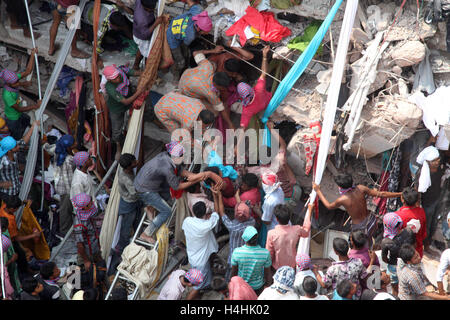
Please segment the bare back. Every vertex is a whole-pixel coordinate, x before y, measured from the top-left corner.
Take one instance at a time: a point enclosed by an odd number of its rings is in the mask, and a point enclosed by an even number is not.
[[[343,195],[338,198],[337,200],[346,210],[350,216],[352,220],[352,224],[358,224],[364,221],[368,214],[366,200],[365,196],[365,192],[360,189],[357,185],[353,190],[349,191]]]

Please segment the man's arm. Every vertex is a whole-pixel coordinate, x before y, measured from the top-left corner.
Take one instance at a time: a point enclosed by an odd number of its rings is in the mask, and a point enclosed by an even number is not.
[[[206,50],[197,50],[193,52],[193,57],[194,57],[198,54],[205,54],[203,55],[212,54],[218,54],[225,51],[224,47],[219,45],[220,46],[216,46],[214,49]]]
[[[40,121],[39,120],[35,120],[32,125],[31,127],[22,138],[25,144],[28,144],[31,138],[33,131],[36,126],[39,127],[40,123]]]
[[[127,105],[131,104],[135,100],[143,93],[145,89],[143,87],[139,88],[138,86],[138,88],[134,94],[130,97],[128,98],[124,98],[121,100],[120,101],[122,104]]]
[[[20,242],[28,240],[35,238],[39,238],[41,233],[44,231],[35,231],[37,232],[33,232],[33,233],[26,236],[22,236],[18,235],[19,236],[14,237],[14,240]]]
[[[116,4],[119,8],[123,10],[129,14],[133,15],[134,14],[134,10],[128,7],[120,0],[116,0]]]
[[[78,252],[82,259],[84,263],[85,269],[85,270],[89,270],[91,263],[86,253],[86,251],[83,243],[81,242],[77,242],[77,246]]]
[[[22,107],[17,104],[12,105],[11,107],[18,112],[26,112],[38,109],[40,108],[42,100],[38,100],[36,104],[37,105],[26,106],[28,107]]]
[[[327,287],[324,282],[322,278],[322,277],[318,271],[318,268],[315,264],[312,269],[312,271],[314,274],[316,278],[318,283],[319,283],[321,287],[326,288],[327,288]]]
[[[37,48],[33,48],[31,51],[30,57],[25,71],[22,73],[21,74],[21,79],[23,79],[29,75],[30,75],[33,70],[35,62],[35,55],[38,51],[38,49]]]
[[[427,292],[427,291],[421,295],[427,297],[428,297],[434,300],[450,300],[450,295],[442,295],[432,292]]]
[[[327,209],[330,210],[331,210],[339,208],[342,204],[340,198],[336,199],[335,201],[331,203],[327,200],[319,188],[321,187],[313,182],[313,188],[316,192],[319,198]]]
[[[5,263],[5,267],[8,267],[8,265],[15,262],[15,260],[16,262],[18,258],[18,254],[16,253],[14,253],[12,257]]]
[[[360,187],[364,193],[368,195],[373,197],[390,198],[400,197],[403,194],[400,192],[391,192],[379,191],[376,189],[371,189],[363,185],[358,185],[359,189]]]
[[[270,49],[270,46],[268,45],[264,47],[262,51],[263,53],[262,68],[261,66],[262,72],[259,78],[260,79],[264,79],[266,78],[266,74],[268,70],[268,60],[267,55]]]

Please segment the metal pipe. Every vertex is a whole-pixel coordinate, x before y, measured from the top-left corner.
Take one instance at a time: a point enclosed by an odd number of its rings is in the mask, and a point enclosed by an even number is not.
[[[94,194],[97,195],[101,188],[106,182],[113,172],[117,166],[119,161],[115,160],[109,169],[96,189]]]

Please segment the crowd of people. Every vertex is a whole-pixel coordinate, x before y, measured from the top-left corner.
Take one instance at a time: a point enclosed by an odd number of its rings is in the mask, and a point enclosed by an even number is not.
[[[261,112],[267,108],[272,96],[269,79],[270,45],[263,46],[257,57],[252,51],[225,43],[209,50],[193,44],[213,29],[212,20],[202,6],[193,0],[186,0],[187,12],[175,17],[155,16],[156,0],[137,0],[133,11],[120,2],[105,14],[108,18],[108,28],[119,29],[132,38],[139,48],[133,67],[106,65],[102,71],[102,87],[110,117],[111,139],[117,151],[119,204],[118,215],[122,217],[119,240],[111,252],[119,257],[130,242],[144,213],[149,223],[138,239],[151,244],[157,242],[156,232],[166,223],[174,232],[177,247],[185,251],[187,258],[183,267],[171,273],[159,292],[158,300],[199,299],[210,289],[220,293],[224,300],[410,300],[423,299],[450,300],[443,278],[450,273],[450,248],[440,253],[436,292],[430,289],[421,262],[425,250],[429,250],[439,222],[436,197],[445,166],[449,161],[448,154],[441,153],[431,144],[422,150],[416,161],[422,167],[415,171],[414,185],[395,192],[380,191],[363,185],[355,185],[350,174],[340,173],[334,177],[341,196],[330,204],[319,185],[312,185],[321,203],[320,214],[329,214],[332,210],[343,207],[352,221],[348,239],[336,238],[331,242],[337,260],[326,266],[315,263],[310,254],[298,250],[299,242],[310,237],[314,204],[307,205],[307,215],[302,208],[307,198],[287,160],[287,137],[276,129],[278,125],[269,120],[267,126],[279,147],[270,164],[249,164],[247,151],[244,165],[229,163],[218,155],[216,141],[205,148],[208,152],[207,162],[188,169],[186,141],[173,139],[155,156],[143,165],[133,154],[121,152],[127,127],[125,116],[134,101],[143,93],[143,89],[134,90],[128,77],[141,75],[141,61],[148,58],[152,33],[159,24],[168,24],[166,35],[174,62],[170,70],[179,81],[176,89],[163,95],[148,112],[154,112],[156,124],[171,133],[184,128],[190,136],[198,123],[202,132],[213,127],[218,130],[260,128]],[[2,279],[7,291],[3,299],[46,300],[61,300],[61,269],[52,261],[35,259],[27,241],[42,239],[43,233],[37,229],[28,235],[18,231],[15,213],[25,204],[19,196],[24,165],[18,154],[25,152],[35,126],[40,129],[40,121],[31,122],[27,112],[40,108],[40,103],[22,108],[18,88],[31,84],[22,80],[33,71],[35,48],[24,73],[2,70],[0,76],[4,83],[2,94],[5,118],[0,120],[0,198],[2,202],[0,213],[4,270]],[[103,207],[96,198],[96,157],[76,142],[74,136],[60,133],[54,142],[47,138],[45,149],[51,159],[54,175],[52,180],[53,198],[46,206],[56,203],[57,234],[63,236],[73,229],[82,276],[82,288],[69,297],[75,300],[98,300],[104,298],[107,286],[106,265],[101,256],[99,237]],[[58,49],[55,41],[59,24],[69,6],[78,4],[79,0],[56,0],[52,2],[53,24],[50,31],[50,56]],[[400,198],[403,205],[396,211],[379,216],[367,209],[367,197]],[[125,300],[128,293],[123,287],[116,287],[110,299]],[[79,59],[87,57],[77,46],[75,37],[71,54]],[[179,223],[174,224],[172,205],[181,206],[184,200],[185,212],[175,211]],[[248,72],[244,60],[260,66],[260,73]],[[118,23],[127,15],[133,15],[132,27]],[[441,226],[447,236],[450,223],[450,212]],[[220,251],[227,247],[228,256],[221,262]]]

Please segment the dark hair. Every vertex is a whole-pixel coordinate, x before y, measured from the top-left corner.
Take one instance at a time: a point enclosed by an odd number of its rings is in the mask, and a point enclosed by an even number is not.
[[[34,292],[38,285],[38,280],[33,277],[28,277],[21,281],[21,286],[23,290],[24,291],[30,294],[31,294]]]
[[[220,169],[218,167],[212,166],[214,167],[207,167],[202,171],[205,172],[212,172],[220,176]],[[205,183],[211,186],[214,184],[214,180],[210,178],[209,178],[205,180]]]
[[[213,123],[215,119],[214,113],[209,110],[205,109],[199,113],[199,116],[201,120],[204,124],[208,125]]]
[[[274,214],[278,221],[281,225],[287,225],[289,222],[291,216],[291,212],[288,206],[284,204],[279,204],[274,207]]]
[[[231,59],[227,59],[224,64],[224,68],[228,71],[233,72],[239,72],[241,68],[241,64],[239,60],[232,58]]]
[[[376,297],[378,293],[373,290],[369,289],[365,289],[362,293],[360,299],[361,300],[372,300]]]
[[[399,252],[398,256],[406,263],[412,259],[415,253],[415,247],[409,244],[403,244],[400,249]]]
[[[204,202],[203,201],[199,201],[193,205],[193,211],[194,215],[198,218],[201,218],[205,216],[206,212],[206,206]]]
[[[189,279],[184,276],[183,275],[184,282],[189,283],[190,283]]]
[[[356,249],[360,249],[363,248],[366,243],[368,239],[368,237],[364,231],[362,230],[356,230],[352,232],[350,236]]]
[[[0,225],[3,233],[6,229],[8,229],[9,224],[9,220],[5,217],[0,217],[0,221],[1,223]]]
[[[343,174],[339,174],[334,177],[334,180],[336,184],[340,187],[345,189],[350,188],[353,186],[353,180],[351,175],[345,173]]]
[[[133,161],[137,160],[136,159],[135,156],[129,153],[125,153],[120,156],[119,161],[120,166],[124,169],[126,169],[132,165]]]
[[[116,12],[111,13],[110,18],[111,19],[109,19],[111,23],[117,26],[122,26],[127,24],[127,20],[125,16],[119,12],[116,11]]]
[[[225,278],[218,276],[220,277],[216,277],[211,280],[211,284],[210,285],[212,290],[219,291],[227,290],[228,288],[228,283],[225,279]]]
[[[408,206],[412,206],[412,205],[416,204],[419,198],[419,193],[415,189],[410,187],[407,187],[403,190],[402,195],[405,202]]]
[[[4,201],[6,205],[6,208],[12,209],[16,209],[20,207],[22,204],[22,202],[18,196],[14,195],[15,196],[9,196],[5,197]]]
[[[306,276],[303,280],[302,286],[304,291],[308,294],[311,295],[315,294],[315,293],[317,290],[317,282],[314,278],[310,276]]]
[[[92,301],[97,300],[98,294],[98,290],[95,288],[88,288],[90,289],[86,289],[83,294],[83,300],[85,300]]]
[[[255,234],[252,238],[245,243],[249,244],[247,245],[254,246],[258,244],[258,234],[257,234],[256,235]]]
[[[343,298],[346,298],[350,293],[352,289],[353,285],[353,284],[350,280],[346,279],[344,279],[337,284],[336,289],[337,293]]]
[[[251,173],[246,173],[242,178],[242,182],[244,183],[251,188],[257,188],[258,186],[258,182],[259,182],[258,178],[255,174]]]
[[[50,261],[45,263],[40,267],[40,273],[41,277],[45,280],[49,280],[53,273],[56,266],[55,262]]]
[[[128,297],[127,290],[121,286],[119,287],[117,287],[112,290],[110,297],[111,300],[128,300]]]
[[[185,189],[188,193],[195,193],[197,189],[197,188],[201,186],[200,183],[196,183],[192,185]]]
[[[230,85],[230,81],[231,81],[227,73],[223,72],[216,72],[213,77],[213,83],[217,85],[218,86],[224,87],[228,87]]]
[[[157,2],[157,0],[141,0],[141,3],[144,8],[151,9],[155,9]]]
[[[335,238],[333,241],[333,248],[339,256],[346,256],[348,253],[349,248],[348,241],[345,240],[341,238]]]

